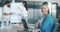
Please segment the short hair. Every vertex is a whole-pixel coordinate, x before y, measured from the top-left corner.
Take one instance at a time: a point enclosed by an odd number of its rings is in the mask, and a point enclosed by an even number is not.
[[[5,4],[11,3],[10,2],[10,1],[6,1]]]

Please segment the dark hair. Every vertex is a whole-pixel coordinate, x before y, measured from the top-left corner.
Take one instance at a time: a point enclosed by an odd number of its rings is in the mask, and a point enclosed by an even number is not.
[[[45,2],[41,5],[46,5],[48,8],[48,2]],[[48,13],[51,13],[49,11],[49,7],[48,9]]]
[[[7,1],[4,3],[7,4],[11,2]]]
[[[27,6],[27,2],[25,1],[23,1],[24,6],[26,9],[27,10],[28,10]]]
[[[45,2],[41,5],[48,5],[48,2]]]

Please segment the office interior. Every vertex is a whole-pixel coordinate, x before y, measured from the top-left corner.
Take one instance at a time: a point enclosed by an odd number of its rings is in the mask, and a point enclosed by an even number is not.
[[[5,1],[7,1],[7,0],[0,0],[0,32],[10,32],[11,31],[11,32],[38,32],[39,31],[39,29],[36,29],[34,27],[35,22],[38,22],[38,20],[40,20],[42,16],[42,14],[40,10],[41,10],[40,7],[41,7],[42,3],[46,1],[28,1],[26,0],[27,3],[27,7],[28,7],[28,21],[27,21],[27,25],[29,27],[29,30],[28,31],[24,31],[23,29],[18,29],[20,26],[19,27],[16,27],[14,26],[14,24],[11,24],[11,23],[8,26],[5,26],[2,16],[3,16],[3,7],[4,5],[3,5],[5,3]],[[53,29],[53,32],[60,32],[60,2],[59,3],[57,3],[58,1],[57,2],[54,2],[52,1],[52,3],[48,1],[47,1],[49,3],[49,12],[50,12],[50,14],[53,18],[55,23],[55,25]],[[24,2],[22,0],[9,0],[11,3],[19,3],[20,4],[21,2]],[[11,27],[13,27],[13,29]],[[13,4],[10,4],[13,5]],[[22,27],[22,25],[21,26]],[[18,26],[18,25],[17,25]],[[15,27],[15,28],[14,27]]]

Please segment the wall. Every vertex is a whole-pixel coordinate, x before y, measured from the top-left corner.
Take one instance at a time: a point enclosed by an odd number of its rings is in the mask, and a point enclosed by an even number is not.
[[[27,1],[41,1],[45,2],[45,1],[53,3],[56,2],[54,3],[58,3],[59,8],[60,6],[60,0],[24,0]]]

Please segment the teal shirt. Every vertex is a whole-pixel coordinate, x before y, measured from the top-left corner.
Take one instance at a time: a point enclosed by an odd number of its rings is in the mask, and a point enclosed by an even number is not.
[[[47,14],[45,18],[43,20],[42,25],[39,25],[40,31],[41,32],[51,32],[52,31],[53,23],[53,19],[50,14]]]

